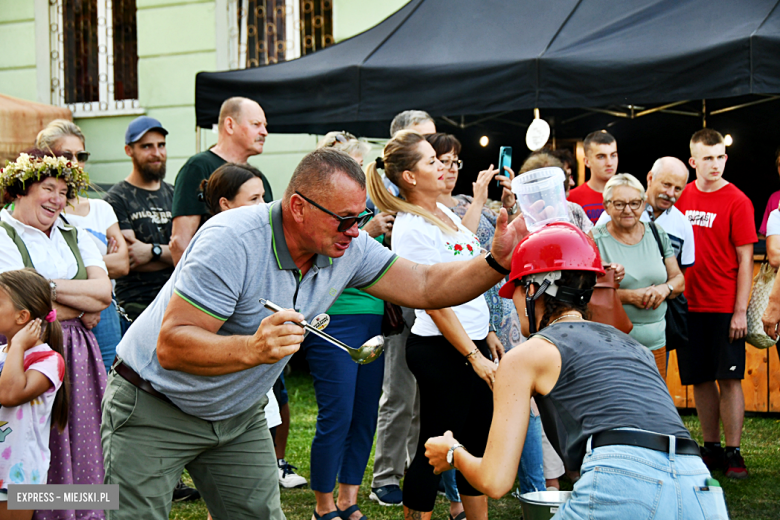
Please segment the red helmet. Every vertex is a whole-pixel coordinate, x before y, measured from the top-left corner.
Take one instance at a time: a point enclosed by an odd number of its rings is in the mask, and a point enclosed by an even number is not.
[[[554,222],[529,235],[518,244],[513,254],[509,281],[498,291],[501,297],[511,299],[514,293],[516,283],[526,276],[538,273],[575,270],[580,271],[591,271],[603,276],[604,272],[598,248],[593,239],[572,224],[564,222]]]

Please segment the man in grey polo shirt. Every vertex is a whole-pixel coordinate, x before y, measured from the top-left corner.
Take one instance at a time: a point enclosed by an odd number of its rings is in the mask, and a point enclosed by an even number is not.
[[[365,211],[365,176],[356,162],[344,153],[328,148],[309,153],[299,164],[281,201],[223,212],[208,221],[195,236],[167,284],[126,335],[116,350],[121,360],[111,372],[103,404],[102,435],[107,484],[120,484],[120,510],[107,512],[110,519],[165,519],[171,508],[171,492],[183,467],[187,467],[214,519],[282,519],[275,454],[264,416],[265,395],[304,338],[303,328],[288,322],[311,318],[329,308],[345,287],[356,287],[382,299],[413,308],[442,308],[469,301],[497,283],[510,260],[514,245],[528,233],[521,218],[508,225],[505,211],[499,219],[491,256],[464,262],[423,266],[399,258],[358,229]],[[272,314],[260,305],[258,299],[266,298],[290,310]]]

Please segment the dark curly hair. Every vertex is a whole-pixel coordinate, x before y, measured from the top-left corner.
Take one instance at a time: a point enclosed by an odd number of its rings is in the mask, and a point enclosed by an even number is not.
[[[549,325],[553,317],[571,310],[581,313],[584,319],[589,319],[588,304],[573,304],[559,300],[545,293],[542,297],[544,305],[545,311],[540,324],[540,330]],[[561,278],[555,283],[559,286],[563,286],[581,290],[588,289],[592,289],[596,283],[596,273],[587,271],[561,271]]]

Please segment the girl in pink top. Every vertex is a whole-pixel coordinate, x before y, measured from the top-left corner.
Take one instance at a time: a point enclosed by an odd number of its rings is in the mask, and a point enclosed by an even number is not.
[[[7,506],[8,484],[46,484],[50,460],[49,435],[53,424],[62,431],[66,425],[68,414],[68,391],[65,374],[65,365],[62,353],[62,330],[52,307],[51,290],[47,281],[32,268],[0,273],[0,333],[7,338],[7,344],[0,346],[0,471],[0,519],[31,519],[33,511],[8,511]]]

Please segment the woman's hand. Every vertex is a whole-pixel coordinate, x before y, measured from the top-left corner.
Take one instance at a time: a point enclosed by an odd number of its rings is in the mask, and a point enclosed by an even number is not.
[[[100,321],[101,313],[99,312],[85,312],[80,318],[84,327],[88,329],[88,330],[92,330]]]
[[[109,237],[107,243],[107,255],[116,253],[119,251],[119,247],[117,242],[113,237]]]
[[[494,363],[501,360],[504,355],[505,351],[504,347],[497,335],[494,331],[490,331],[486,339],[486,342],[490,350]]]
[[[39,317],[38,319],[30,320],[20,331],[16,333],[11,341],[11,345],[20,347],[25,351],[35,346],[40,339],[41,331],[41,320]]]
[[[373,239],[381,235],[386,234],[391,232],[395,217],[394,214],[386,212],[380,212],[365,225],[362,229],[368,233]]]
[[[499,171],[493,168],[492,163],[488,169],[479,172],[476,182],[472,182],[473,192],[473,203],[481,205],[484,205],[488,197],[488,188],[491,181]]]
[[[425,444],[425,456],[429,459],[429,463],[434,467],[434,474],[440,474],[453,468],[447,461],[446,457],[451,447],[457,443],[452,432],[448,430],[442,436],[429,438]]]
[[[504,166],[505,173],[496,176],[496,178],[503,188],[501,199],[503,207],[508,210],[514,207],[516,203],[516,198],[511,189],[511,183],[515,176],[514,172],[511,168]]]
[[[625,267],[621,264],[616,263],[612,263],[603,266],[605,270],[614,270],[614,281],[619,284],[624,279],[625,275]]]
[[[487,383],[491,390],[493,390],[497,365],[483,356],[479,351],[475,356],[468,358],[472,365],[472,367],[477,375]]]
[[[664,302],[671,292],[665,284],[660,286],[651,286],[638,290],[642,292],[641,308],[648,309],[656,309]]]

